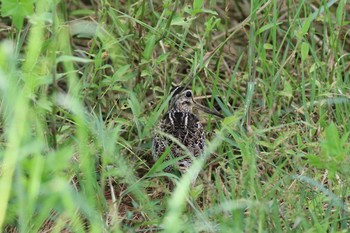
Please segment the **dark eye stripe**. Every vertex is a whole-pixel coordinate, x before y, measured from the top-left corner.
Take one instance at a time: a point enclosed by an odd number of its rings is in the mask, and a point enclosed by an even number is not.
[[[172,95],[174,96],[181,93],[184,89],[184,87],[180,86],[175,86],[177,87],[173,87],[170,92],[170,93],[174,94]]]

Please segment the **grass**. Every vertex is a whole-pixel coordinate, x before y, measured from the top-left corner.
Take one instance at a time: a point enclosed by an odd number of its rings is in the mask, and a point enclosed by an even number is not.
[[[348,232],[350,221],[349,210],[350,140],[349,106],[350,28],[350,8],[346,0],[334,1],[233,1],[221,0],[201,1],[104,1],[100,2],[78,1],[27,1],[20,4],[5,0],[1,4],[0,59],[0,133],[0,229],[5,232],[300,232]],[[172,84],[189,85],[202,103],[221,112],[226,117],[222,120],[206,115],[200,115],[207,133],[208,147],[204,153],[183,176],[164,172],[164,168],[175,160],[152,162],[151,143],[157,122],[167,109],[168,93]]]

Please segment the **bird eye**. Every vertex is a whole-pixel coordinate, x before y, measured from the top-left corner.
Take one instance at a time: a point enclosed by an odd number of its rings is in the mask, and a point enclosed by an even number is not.
[[[191,97],[192,95],[191,91],[187,91],[186,93],[186,97]]]

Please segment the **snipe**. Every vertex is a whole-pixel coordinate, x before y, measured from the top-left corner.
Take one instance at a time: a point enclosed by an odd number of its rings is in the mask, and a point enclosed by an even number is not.
[[[155,161],[164,153],[167,147],[171,146],[170,153],[165,160],[169,160],[170,157],[176,158],[183,157],[177,164],[178,170],[186,170],[191,164],[193,155],[195,157],[201,154],[205,146],[205,131],[198,117],[193,113],[193,109],[195,108],[207,113],[222,117],[222,115],[203,106],[194,101],[193,92],[190,90],[180,86],[175,86],[170,92],[171,98],[169,102],[169,108],[167,112],[160,121],[158,125],[158,130],[172,136],[185,146],[192,155],[188,156],[178,143],[175,142],[168,137],[158,134],[156,134],[153,140],[153,157]],[[167,166],[166,170],[170,170],[172,168]]]

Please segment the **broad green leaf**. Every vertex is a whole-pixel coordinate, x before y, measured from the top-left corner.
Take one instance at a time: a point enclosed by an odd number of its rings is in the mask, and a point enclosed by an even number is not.
[[[73,21],[69,24],[69,28],[71,35],[75,36],[82,37],[90,38],[95,36],[98,31],[98,26],[99,26],[96,22],[85,20],[75,20],[77,21]]]
[[[309,43],[305,42],[304,41],[301,45],[301,60],[304,61],[307,59],[309,51]]]
[[[193,3],[193,9],[201,9],[203,5],[203,0],[194,0]]]
[[[155,35],[151,35],[148,39],[146,45],[143,55],[146,60],[149,60],[150,59],[154,49],[156,40],[156,36]]]
[[[264,47],[265,50],[272,50],[273,49],[273,45],[268,43],[265,43],[263,47]]]
[[[330,177],[334,177],[338,173],[349,174],[349,159],[348,155],[350,151],[350,147],[348,141],[349,132],[346,133],[340,138],[339,132],[335,124],[332,122],[325,130],[325,137],[321,144],[321,153],[318,155],[311,155],[307,156],[309,163],[318,168],[323,169],[327,169]]]
[[[12,18],[13,23],[16,27],[16,28],[20,30],[22,28],[23,24],[24,18],[33,14],[33,0],[5,0],[3,1],[2,2],[2,6],[1,11],[2,17],[7,16],[11,16]]]
[[[300,30],[297,31],[296,36],[300,39],[306,34],[307,34],[308,31],[310,27],[312,21],[313,19],[311,14],[309,17],[304,20],[300,29]]]
[[[177,26],[188,26],[190,22],[191,21],[187,19],[186,21],[185,18],[181,16],[177,15],[179,16],[176,16],[172,19],[171,24],[172,26],[176,25]]]
[[[159,64],[165,60],[167,59],[170,54],[169,52],[162,54],[157,58],[156,63]]]
[[[312,20],[312,16],[311,14],[308,18],[307,17],[303,23],[301,30],[301,34],[304,35],[307,33],[310,27]]]

